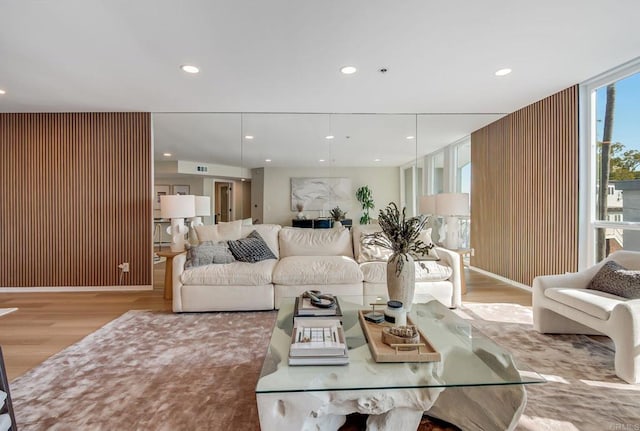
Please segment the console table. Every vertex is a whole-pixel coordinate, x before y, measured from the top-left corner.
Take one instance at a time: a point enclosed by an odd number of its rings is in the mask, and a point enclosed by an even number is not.
[[[316,218],[314,219],[292,219],[292,226],[302,228],[327,229],[332,228],[335,220],[328,218]],[[352,219],[345,219],[340,221],[344,227],[351,228],[352,224]]]

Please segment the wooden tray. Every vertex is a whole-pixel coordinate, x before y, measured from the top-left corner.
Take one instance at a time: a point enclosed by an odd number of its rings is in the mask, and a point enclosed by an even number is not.
[[[434,348],[420,329],[418,328],[420,339],[420,344],[425,345],[413,350],[399,350],[382,342],[382,329],[386,326],[383,324],[377,324],[366,320],[363,316],[372,310],[358,310],[359,320],[368,343],[372,356],[376,362],[436,362],[441,360],[441,354]],[[407,316],[407,324],[410,325],[414,323]]]

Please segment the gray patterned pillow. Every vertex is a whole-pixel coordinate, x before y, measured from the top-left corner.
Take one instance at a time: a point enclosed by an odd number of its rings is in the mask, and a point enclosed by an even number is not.
[[[231,240],[227,242],[234,257],[239,261],[253,263],[269,259],[276,259],[276,257],[256,230],[254,230],[245,238],[237,240]]]
[[[185,263],[185,269],[210,264],[225,264],[234,262],[235,260],[226,243],[227,242],[221,242],[205,241],[196,246],[190,247],[187,251],[187,259]]]
[[[593,278],[587,288],[601,291],[625,298],[634,299],[640,299],[640,271],[628,270],[614,261],[607,261]]]

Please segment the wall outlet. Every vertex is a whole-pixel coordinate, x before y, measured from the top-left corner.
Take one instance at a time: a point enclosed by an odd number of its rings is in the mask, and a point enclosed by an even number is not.
[[[130,271],[130,267],[128,262],[125,262],[117,266],[121,269],[122,272],[128,272]]]

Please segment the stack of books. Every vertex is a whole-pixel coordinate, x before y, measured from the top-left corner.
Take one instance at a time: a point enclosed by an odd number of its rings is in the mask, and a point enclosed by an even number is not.
[[[294,325],[299,318],[304,317],[302,318],[310,317],[322,319],[337,320],[341,321],[343,315],[337,297],[335,301],[335,305],[329,308],[323,308],[312,305],[310,299],[306,297],[300,296],[296,298],[294,313]]]
[[[299,317],[295,322],[293,330],[289,356],[289,365],[337,365],[348,364],[349,361],[343,328],[339,320],[335,319],[318,319],[314,317],[308,318]]]

